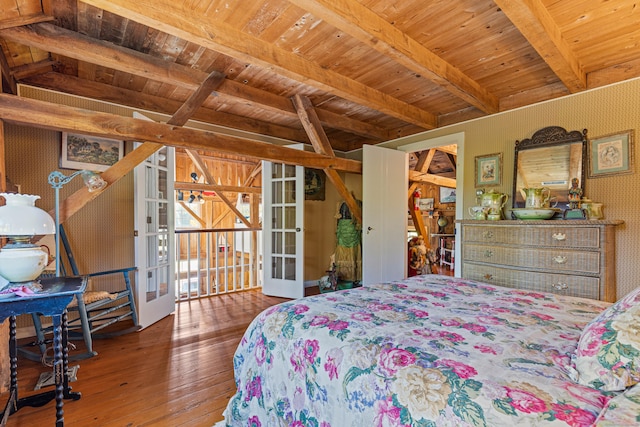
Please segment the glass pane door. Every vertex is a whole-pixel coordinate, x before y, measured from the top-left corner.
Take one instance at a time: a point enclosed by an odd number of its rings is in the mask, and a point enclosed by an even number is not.
[[[264,294],[293,298],[299,298],[304,296],[303,272],[303,246],[304,236],[302,228],[303,222],[304,184],[304,168],[297,166],[267,162],[263,162],[263,184],[265,213],[263,227],[265,250],[265,264],[263,286]]]
[[[175,311],[174,246],[174,208],[173,204],[174,160],[174,149],[170,147],[163,147],[135,168],[135,225],[137,233],[136,244],[136,262],[138,273],[136,283],[139,320],[141,326],[145,328]]]

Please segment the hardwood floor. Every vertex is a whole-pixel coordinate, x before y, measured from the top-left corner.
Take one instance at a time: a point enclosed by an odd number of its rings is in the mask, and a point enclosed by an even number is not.
[[[232,358],[241,337],[251,320],[264,309],[285,299],[264,296],[259,290],[226,295],[178,304],[176,313],[142,331],[111,338],[94,340],[94,348],[99,354],[94,358],[69,363],[80,366],[76,381],[71,384],[74,391],[83,393],[79,401],[66,400],[64,407],[65,426],[129,427],[138,426],[210,426],[223,419],[222,412],[235,389]],[[39,408],[24,407],[9,417],[7,426],[46,426],[55,424],[55,401]],[[51,371],[47,367],[20,357],[18,361],[18,384],[20,398],[35,393],[33,389],[41,373]],[[3,406],[8,396],[5,392],[0,398]],[[81,341],[73,341],[77,345],[81,346]]]
[[[449,268],[448,266],[444,265],[445,266],[436,265],[436,274],[439,274],[449,276],[454,276],[454,271]]]

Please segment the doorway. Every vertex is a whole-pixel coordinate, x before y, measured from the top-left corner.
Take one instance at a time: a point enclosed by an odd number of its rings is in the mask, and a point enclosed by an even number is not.
[[[416,135],[392,141],[395,144],[405,144],[397,146],[397,149],[408,153],[419,152],[433,148],[455,146],[456,148],[456,165],[464,165],[464,132],[461,132],[452,134],[428,139],[417,140]],[[455,176],[455,207],[451,216],[453,224],[452,230],[454,235],[459,235],[459,224],[455,224],[455,220],[463,218],[463,200],[462,195],[464,192],[464,167],[456,167]],[[454,263],[454,275],[459,278],[461,273],[460,263]],[[460,245],[455,245],[453,255],[455,259],[460,259]],[[430,231],[429,234],[439,234]],[[439,193],[436,197],[440,197]]]

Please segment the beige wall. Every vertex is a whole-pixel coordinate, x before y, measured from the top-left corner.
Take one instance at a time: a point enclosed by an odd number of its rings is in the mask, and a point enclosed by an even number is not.
[[[535,131],[548,126],[560,126],[568,130],[588,129],[588,137],[596,137],[633,128],[636,137],[635,152],[640,131],[640,78],[631,81],[574,95],[525,108],[438,129],[385,144],[385,146],[394,147],[459,132],[464,132],[464,163],[457,166],[465,169],[462,213],[475,203],[474,162],[475,156],[501,152],[504,160],[502,185],[495,190],[510,194],[512,190],[514,150],[515,141],[531,137]],[[584,186],[585,196],[595,201],[603,202],[605,219],[622,219],[626,223],[618,229],[616,245],[618,298],[640,285],[640,265],[634,257],[640,250],[640,199],[636,198],[640,191],[640,165],[635,164],[635,174],[587,179]]]
[[[327,270],[331,267],[330,258],[336,250],[336,230],[337,220],[336,215],[342,200],[334,186],[327,181],[326,186],[325,201],[305,201],[305,248],[304,277],[305,281],[316,280],[325,275]],[[341,174],[347,188],[354,193],[357,199],[361,199],[362,190],[361,176],[353,174]]]
[[[108,187],[102,194],[71,217],[64,224],[80,273],[105,271],[134,265],[133,209],[133,174],[128,174],[115,184]],[[53,214],[55,203],[54,189],[48,184],[48,176],[51,171],[59,170],[67,176],[75,171],[58,168],[61,148],[61,133],[43,129],[13,125],[5,123],[5,141],[7,177],[12,183],[20,185],[22,193],[40,195],[41,199],[35,205]],[[50,102],[117,114],[130,115],[126,109],[116,106],[68,96],[48,91],[42,91],[21,87],[22,95]],[[60,190],[60,201],[64,199],[83,186],[82,177],[76,177]],[[100,289],[113,290],[119,289],[122,285],[112,275],[95,279]],[[21,316],[18,320],[18,328],[30,327],[31,321],[30,316]],[[126,144],[125,151],[129,151],[130,147]]]
[[[64,223],[80,272],[87,273],[132,266],[134,257],[133,218],[133,178],[131,173],[108,188],[102,194],[84,207]],[[55,202],[54,190],[48,182],[48,176],[51,171],[59,170],[67,176],[75,171],[58,168],[61,145],[61,132],[6,124],[6,154],[7,176],[13,183],[21,185],[21,193],[41,195],[41,199],[36,202],[37,206],[53,214]],[[77,177],[60,189],[60,201],[64,199],[83,186],[82,177]],[[53,93],[49,92],[48,102],[65,103]],[[106,111],[118,113],[116,107],[112,107]],[[86,108],[95,107],[87,105],[75,105]]]
[[[336,212],[336,208],[341,199],[334,187],[331,183],[327,182],[325,189],[325,201],[320,201],[306,200],[304,206],[304,222],[305,234],[304,257],[304,280],[309,281],[316,280],[323,276],[330,267],[330,256],[335,252],[336,239],[335,228],[336,220],[334,216]]]

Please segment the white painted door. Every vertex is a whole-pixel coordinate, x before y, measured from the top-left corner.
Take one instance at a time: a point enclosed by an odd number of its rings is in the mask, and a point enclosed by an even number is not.
[[[175,277],[174,206],[174,148],[164,147],[134,169],[135,191],[134,201],[136,238],[136,263],[138,270],[136,284],[136,298],[140,327],[145,328],[175,311]]]
[[[362,237],[363,245],[363,285],[367,285],[392,280],[400,280],[405,278],[407,269],[408,177],[408,153],[369,145],[364,145],[363,150],[363,223]]]
[[[263,161],[263,243],[264,247],[263,282],[263,294],[288,298],[302,298],[304,294],[303,267],[304,257],[304,234],[303,230],[304,218],[304,168],[300,166],[295,166]]]

